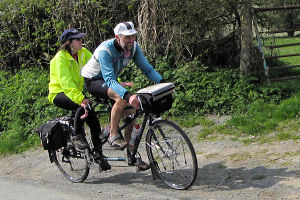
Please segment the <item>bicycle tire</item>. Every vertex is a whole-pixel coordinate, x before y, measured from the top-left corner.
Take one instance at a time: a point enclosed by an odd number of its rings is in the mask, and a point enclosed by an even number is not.
[[[90,168],[89,167],[85,158],[88,153],[89,149],[81,150],[80,150],[73,145],[69,140],[67,143],[67,147],[63,147],[57,150],[53,150],[52,153],[53,158],[56,165],[61,173],[70,181],[76,183],[83,182],[88,176]]]
[[[192,186],[195,181],[197,176],[198,166],[195,151],[191,142],[186,134],[179,126],[172,122],[167,120],[156,120],[153,124],[149,129],[146,136],[146,149],[150,164],[156,175],[166,184],[172,188],[176,189],[181,190],[187,189]]]

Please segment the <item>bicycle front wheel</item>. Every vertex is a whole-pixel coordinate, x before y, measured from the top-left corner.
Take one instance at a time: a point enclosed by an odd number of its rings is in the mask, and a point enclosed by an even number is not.
[[[149,160],[153,170],[163,181],[165,183],[172,188],[181,190],[189,188],[196,180],[197,172],[198,169],[196,156],[195,151],[188,137],[184,131],[178,126],[174,123],[167,120],[159,120],[154,122],[152,127],[149,130],[146,136],[146,149]]]
[[[69,180],[76,183],[81,182],[82,182],[87,178],[89,173],[89,168],[86,159],[86,155],[88,155],[88,149],[82,150],[80,150],[73,145],[69,142],[68,143],[67,147],[64,147],[52,152],[53,157],[56,165],[61,173]]]

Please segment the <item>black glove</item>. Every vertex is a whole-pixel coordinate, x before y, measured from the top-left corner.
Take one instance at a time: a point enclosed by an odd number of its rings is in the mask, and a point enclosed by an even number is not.
[[[165,79],[161,79],[159,83],[166,83],[166,80]]]

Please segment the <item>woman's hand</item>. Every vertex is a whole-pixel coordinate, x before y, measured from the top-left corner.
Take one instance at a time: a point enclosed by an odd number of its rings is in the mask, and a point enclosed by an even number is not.
[[[79,118],[81,119],[85,119],[88,115],[88,111],[86,107],[87,107],[90,102],[90,100],[88,99],[83,99],[80,105],[80,106],[84,108],[85,112],[86,113]]]
[[[88,99],[83,99],[80,105],[81,107],[85,108],[88,103],[90,103],[90,100]]]

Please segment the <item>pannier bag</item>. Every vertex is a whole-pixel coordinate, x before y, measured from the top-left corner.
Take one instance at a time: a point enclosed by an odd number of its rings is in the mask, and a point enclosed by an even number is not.
[[[145,113],[152,113],[156,115],[158,115],[168,110],[172,107],[173,100],[172,95],[174,93],[174,89],[175,87],[173,83],[158,83],[160,84],[153,85],[142,89],[137,92],[137,93],[141,100],[142,104],[142,109],[143,109]]]
[[[66,121],[66,117],[62,117],[57,119],[51,120],[41,125],[36,131],[39,136],[41,140],[41,142],[44,148],[44,150],[56,150],[62,147],[67,146],[67,135],[70,127],[67,120]]]

